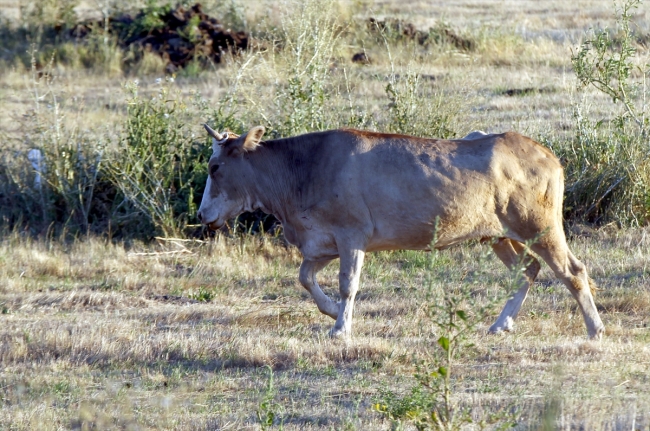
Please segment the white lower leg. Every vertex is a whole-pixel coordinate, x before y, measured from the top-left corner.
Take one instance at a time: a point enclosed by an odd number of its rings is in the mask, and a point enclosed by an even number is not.
[[[585,289],[578,292],[575,296],[581,310],[587,328],[589,339],[596,339],[600,340],[604,332],[605,328],[599,315],[592,295],[588,289]]]
[[[335,325],[330,332],[331,337],[351,336],[352,318],[356,293],[358,289],[361,270],[365,254],[363,250],[353,250],[348,250],[348,253],[340,253],[341,257],[341,268],[339,274],[339,285],[341,300]]]
[[[330,336],[335,337],[343,336],[347,336],[351,335],[352,319],[354,304],[354,296],[346,299],[342,299],[339,305],[338,317],[334,326],[330,332]]]
[[[489,333],[496,333],[504,331],[512,331],[514,328],[514,322],[527,295],[530,286],[528,282],[525,283],[507,302],[496,321],[489,329]]]

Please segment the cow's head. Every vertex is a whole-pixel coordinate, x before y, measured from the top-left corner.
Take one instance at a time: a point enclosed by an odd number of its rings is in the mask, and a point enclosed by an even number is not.
[[[265,131],[263,126],[254,127],[246,134],[241,136],[228,132],[221,134],[204,125],[213,142],[213,153],[208,164],[208,177],[205,189],[197,216],[202,223],[215,230],[224,225],[227,220],[236,216],[247,210],[251,210],[250,206],[249,197],[241,181],[248,176],[250,168],[245,159],[245,154],[255,150],[259,144]]]

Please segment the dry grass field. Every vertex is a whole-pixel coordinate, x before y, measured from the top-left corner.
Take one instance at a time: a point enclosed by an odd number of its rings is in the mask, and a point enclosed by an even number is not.
[[[357,302],[353,339],[344,342],[326,337],[333,321],[320,313],[297,279],[301,256],[279,236],[218,233],[214,238],[190,239],[180,227],[174,238],[137,239],[95,231],[91,233],[31,225],[16,227],[3,220],[0,248],[0,430],[237,430],[241,429],[330,430],[416,429],[410,418],[391,419],[379,412],[389,392],[405,397],[417,385],[418,364],[436,362],[440,332],[425,309],[433,294],[464,289],[481,304],[501,295],[512,276],[486,246],[471,243],[436,254],[405,251],[367,255]],[[100,148],[108,163],[119,158],[122,130],[136,80],[140,100],[170,98],[187,124],[183,132],[200,147],[204,143],[202,123],[232,116],[243,129],[261,123],[278,136],[334,125],[425,134],[440,130],[459,136],[477,128],[490,132],[514,130],[534,137],[564,156],[581,155],[566,139],[619,114],[621,107],[600,92],[578,86],[570,59],[589,29],[615,25],[611,1],[506,0],[333,2],[303,10],[295,2],[204,1],[205,10],[218,16],[226,14],[255,34],[282,36],[282,47],[248,52],[201,70],[185,70],[166,80],[161,60],[146,56],[134,67],[122,67],[123,54],[110,48],[89,67],[67,50],[37,45],[27,58],[44,59],[43,70],[0,53],[0,134],[3,161],[38,143],[74,142],[73,148]],[[486,335],[493,316],[477,322],[454,362],[451,399],[473,419],[461,429],[576,430],[650,430],[650,232],[645,217],[625,229],[615,220],[593,227],[574,221],[567,221],[571,250],[585,263],[599,287],[595,300],[607,329],[603,341],[589,341],[576,302],[545,265],[516,321],[516,332],[497,336]],[[424,30],[442,23],[476,44],[472,51],[385,40],[366,31],[366,18],[401,18]],[[101,16],[101,7],[124,8],[127,1],[77,1],[78,15]],[[37,3],[2,1],[0,11],[17,22],[34,4],[57,5],[55,0]],[[337,263],[331,263],[318,278],[329,296],[337,298]],[[647,34],[649,4],[641,4],[631,19],[640,33]],[[349,58],[363,50],[372,61],[368,65],[353,64]],[[33,176],[18,182],[27,197],[33,186]],[[642,45],[635,62],[648,63],[648,49]],[[341,16],[344,30],[319,16]],[[147,218],[143,211],[128,223]],[[7,48],[17,41],[3,40]]]
[[[29,241],[10,236],[1,245],[2,275],[1,383],[3,396],[0,423],[7,429],[260,429],[257,413],[274,412],[284,429],[389,429],[390,423],[371,409],[382,388],[405,393],[414,385],[415,362],[431,358],[438,337],[422,311],[429,289],[452,289],[465,282],[484,298],[496,294],[508,277],[500,262],[486,254],[487,248],[471,244],[442,253],[430,286],[426,287],[425,253],[408,252],[372,254],[368,259],[358,300],[353,340],[346,342],[326,338],[332,320],[320,314],[297,281],[298,253],[275,239],[247,238],[241,241],[218,237],[212,244],[165,241],[158,246],[109,245],[97,239],[66,245]],[[646,430],[650,425],[650,288],[649,265],[650,231],[636,230],[623,233],[597,233],[572,239],[571,248],[587,263],[601,290],[596,299],[608,332],[601,342],[587,341],[584,324],[573,298],[545,267],[518,319],[516,332],[502,336],[486,336],[487,320],[469,337],[475,348],[461,352],[453,394],[460,402],[472,406],[476,417],[504,408],[517,410],[517,429],[565,429]],[[337,265],[329,266],[320,278],[328,294],[336,296]],[[543,427],[545,416],[551,416],[551,426]]]

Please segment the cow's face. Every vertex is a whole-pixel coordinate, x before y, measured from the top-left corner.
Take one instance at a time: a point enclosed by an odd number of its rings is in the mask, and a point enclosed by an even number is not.
[[[252,151],[258,146],[265,130],[262,126],[252,128],[246,135],[240,136],[227,132],[220,134],[205,125],[206,129],[213,139],[213,153],[208,164],[208,177],[205,189],[197,216],[202,223],[215,230],[224,225],[226,221],[244,212],[250,204],[247,202],[249,198],[242,180],[249,168],[244,157],[245,153]]]

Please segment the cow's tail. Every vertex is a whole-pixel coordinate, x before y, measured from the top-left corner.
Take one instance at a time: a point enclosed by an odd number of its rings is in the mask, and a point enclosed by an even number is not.
[[[558,186],[557,187],[558,189],[556,195],[556,212],[557,210],[556,219],[558,224],[560,228],[563,228],[563,222],[564,224],[563,215],[564,194],[565,188],[564,174],[564,170],[565,169],[561,168],[559,173],[557,182]]]

